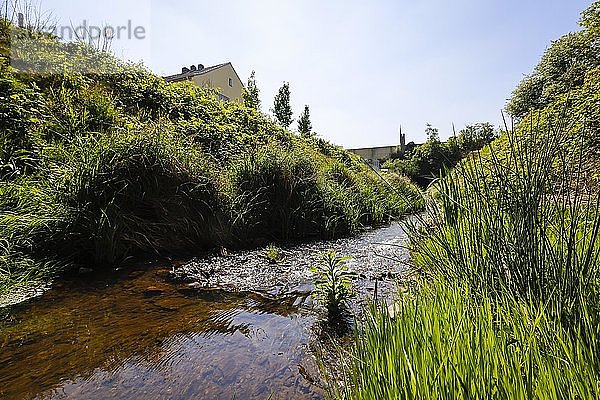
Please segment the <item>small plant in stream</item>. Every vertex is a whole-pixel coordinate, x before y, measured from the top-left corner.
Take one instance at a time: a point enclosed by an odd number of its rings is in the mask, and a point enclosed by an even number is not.
[[[317,300],[321,302],[327,310],[328,322],[337,322],[342,321],[344,316],[348,313],[348,301],[353,295],[351,288],[351,279],[353,274],[347,270],[346,262],[349,257],[339,257],[335,251],[328,251],[322,255],[322,262],[317,266],[312,268],[312,272],[316,275],[315,282],[315,290],[313,294]]]
[[[275,264],[284,260],[284,256],[281,250],[277,247],[273,245],[269,245],[265,250],[264,253],[265,257],[270,261],[268,262]]]

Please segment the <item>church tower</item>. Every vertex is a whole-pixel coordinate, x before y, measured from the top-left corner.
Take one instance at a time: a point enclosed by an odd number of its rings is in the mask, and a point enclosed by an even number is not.
[[[405,153],[406,149],[406,137],[404,133],[402,132],[402,128],[400,124],[399,133],[400,144],[399,147],[399,153],[403,155]]]

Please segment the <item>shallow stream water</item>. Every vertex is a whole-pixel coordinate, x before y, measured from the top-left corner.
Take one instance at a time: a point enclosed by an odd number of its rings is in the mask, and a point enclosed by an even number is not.
[[[150,264],[115,272],[107,276],[83,275],[63,280],[42,296],[0,311],[0,399],[320,399],[324,396],[314,349],[319,340],[315,328],[322,312],[310,295],[312,277],[307,268],[319,260],[319,253],[333,248],[341,255],[353,257],[348,267],[356,273],[355,286],[358,300],[393,292],[398,278],[402,276],[407,255],[401,245],[406,237],[397,223],[352,238],[285,246],[282,250],[283,258],[278,264],[269,263],[262,250],[193,259],[185,262]]]

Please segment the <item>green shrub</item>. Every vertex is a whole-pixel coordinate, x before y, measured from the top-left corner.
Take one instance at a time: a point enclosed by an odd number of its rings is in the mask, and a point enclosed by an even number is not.
[[[66,75],[58,82],[59,86],[51,86],[46,93],[45,114],[46,121],[44,132],[46,140],[51,141],[55,139],[64,140],[69,140],[81,135],[92,133],[105,133],[115,126],[119,117],[119,112],[116,108],[110,94],[105,87],[79,75]]]
[[[83,265],[98,269],[116,266],[134,257],[204,249],[221,246],[238,247],[261,242],[309,237],[329,237],[356,232],[367,225],[381,223],[419,208],[419,204],[391,196],[378,177],[349,153],[322,140],[299,138],[277,125],[255,109],[240,104],[219,102],[213,89],[203,89],[190,82],[169,84],[140,65],[126,64],[83,43],[61,43],[50,36],[33,32],[22,38],[31,49],[15,56],[24,71],[51,68],[44,74],[22,72],[2,64],[0,68],[0,121],[5,129],[0,132],[0,236],[0,289],[13,283]],[[0,25],[0,46],[10,36],[6,22]],[[409,199],[417,189],[409,185],[401,187]],[[336,163],[337,173],[328,174],[327,169]]]
[[[555,102],[562,96],[583,85],[589,71],[600,68],[600,49],[598,42],[597,22],[600,18],[600,11],[597,1],[582,13],[583,19],[579,22],[583,29],[577,32],[567,34],[554,41],[546,51],[532,73],[523,80],[514,91],[506,107],[507,111],[513,116],[518,119],[524,118],[531,110],[539,110]]]
[[[218,245],[222,239],[222,222],[227,204],[224,197],[220,194],[219,181],[211,171],[211,167],[204,155],[189,144],[189,140],[158,129],[98,138],[91,137],[82,138],[75,147],[66,149],[66,160],[61,160],[56,182],[60,190],[60,199],[77,211],[77,217],[64,246],[72,246],[67,252],[80,256],[82,260],[89,259],[94,260],[96,265],[112,265],[127,257],[138,253],[173,251]]]
[[[494,140],[498,136],[495,129],[490,123],[479,123],[472,125],[468,125],[455,137],[451,137],[445,142],[440,141],[435,135],[422,144],[415,146],[404,154],[398,155],[386,161],[381,167],[408,177],[422,187],[426,187],[433,181],[455,166],[460,160],[468,156],[471,152],[479,150]],[[434,128],[429,127],[428,129],[437,132]]]
[[[234,191],[235,211],[244,210],[236,216],[242,225],[247,237],[263,237],[272,240],[284,240],[299,237],[303,235],[316,236],[320,233],[320,227],[324,213],[323,203],[317,184],[317,170],[314,160],[307,154],[301,151],[285,152],[272,146],[268,146],[250,154],[231,164],[230,174]]]
[[[33,88],[14,79],[7,67],[0,66],[0,124],[2,128],[0,132],[0,180],[21,175],[36,167],[36,157],[35,151],[37,139],[35,132],[36,125],[39,121],[38,116],[44,107],[38,92]]]

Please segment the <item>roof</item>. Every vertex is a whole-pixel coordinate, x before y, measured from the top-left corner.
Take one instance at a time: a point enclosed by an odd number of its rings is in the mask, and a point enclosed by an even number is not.
[[[191,70],[185,73],[181,73],[164,77],[167,82],[171,82],[183,80],[193,78],[191,77],[202,75],[213,71],[228,65],[232,65],[231,66],[235,73],[238,78],[242,82],[230,61],[226,63],[224,63],[204,68],[200,70]]]
[[[354,151],[373,150],[386,150],[388,149],[400,147],[399,145],[391,145],[387,146],[383,146],[369,147],[359,148],[345,149],[348,151]]]

